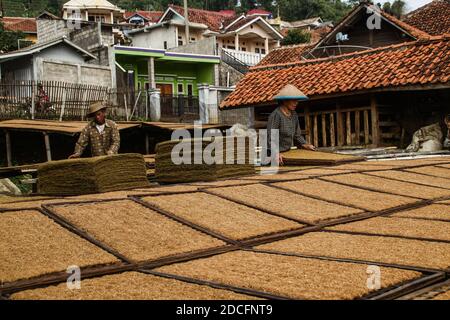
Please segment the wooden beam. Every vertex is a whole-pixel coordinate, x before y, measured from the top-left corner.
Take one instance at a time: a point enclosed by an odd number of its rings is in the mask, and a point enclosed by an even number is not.
[[[370,143],[369,134],[370,136],[369,129],[369,114],[367,110],[365,110],[364,113],[364,141],[365,145],[369,145]]]
[[[348,145],[352,145],[352,140],[351,123],[351,114],[350,112],[346,112],[346,144]]]
[[[359,111],[355,111],[355,143],[356,145],[360,145],[360,132],[361,134],[360,127],[360,111],[358,110]]]
[[[370,98],[371,106],[372,127],[372,143],[375,147],[380,145],[379,126],[379,118],[376,97],[373,93]]]
[[[304,110],[305,122],[306,140],[308,144],[312,144],[311,134],[312,134],[311,130],[310,115],[309,107],[305,107]]]
[[[337,136],[338,146],[343,146],[344,144],[344,126],[342,114],[341,109],[341,107],[338,103],[337,105]]]
[[[9,131],[5,130],[6,147],[7,165],[8,167],[12,167],[12,155],[11,140]]]
[[[335,147],[336,145],[335,128],[335,126],[334,113],[331,113],[330,116],[330,137],[331,147]]]
[[[319,143],[318,130],[318,116],[316,116],[318,115],[314,116],[314,146],[316,146],[317,147]]]
[[[149,155],[150,153],[149,139],[149,135],[148,131],[145,135],[145,145],[146,155]]]
[[[322,117],[322,147],[327,147],[327,139],[326,116],[325,114],[322,114],[321,119]]]
[[[44,134],[45,148],[46,149],[47,161],[52,161],[51,150],[50,141],[49,136],[47,132],[42,133]]]

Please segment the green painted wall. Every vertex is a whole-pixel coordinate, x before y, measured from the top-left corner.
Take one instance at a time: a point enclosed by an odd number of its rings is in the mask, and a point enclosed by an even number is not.
[[[212,85],[214,84],[214,64],[208,63],[177,62],[171,61],[155,61],[156,84],[172,84],[174,94],[179,94],[178,89],[179,84],[183,85],[184,94],[187,94],[189,84],[193,84],[193,94],[198,96],[198,85],[205,83]],[[145,83],[148,82],[147,76],[148,72],[147,60],[138,57],[134,57],[117,55],[116,58],[119,64],[120,64],[126,69],[135,71],[135,83],[137,88],[139,82],[141,88],[145,88]]]

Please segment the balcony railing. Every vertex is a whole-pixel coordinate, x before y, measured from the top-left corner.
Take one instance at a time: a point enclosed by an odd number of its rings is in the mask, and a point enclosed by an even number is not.
[[[248,66],[254,66],[258,64],[266,55],[264,54],[260,54],[242,51],[240,51],[228,49],[223,48],[222,50],[224,51],[228,54],[232,56],[243,63]]]

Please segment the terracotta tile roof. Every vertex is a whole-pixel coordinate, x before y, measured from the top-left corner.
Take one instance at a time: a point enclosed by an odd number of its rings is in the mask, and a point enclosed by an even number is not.
[[[450,35],[425,40],[421,40],[334,57],[287,64],[258,67],[254,67],[238,84],[236,90],[222,103],[221,108],[227,108],[253,106],[273,103],[273,98],[281,88],[288,84],[293,84],[311,98],[315,98],[352,93],[362,91],[414,85],[437,84],[444,84],[450,86]]]
[[[244,18],[233,24],[229,27],[227,25],[226,30],[227,32],[231,32],[237,30],[243,26],[259,18],[260,17],[254,16],[248,16]]]
[[[219,32],[225,20],[226,21],[230,21],[230,13],[228,12],[207,11],[207,10],[188,8],[189,22],[193,22],[207,25],[211,31]],[[170,5],[171,8],[184,17],[184,8],[179,6],[174,5]]]
[[[268,11],[260,9],[254,9],[249,11],[248,10],[247,15],[271,15],[272,13]]]
[[[279,64],[293,63],[302,61],[301,56],[302,54],[311,49],[314,46],[310,44],[300,44],[302,45],[288,46],[281,47],[271,51],[258,65],[258,67],[262,66],[266,66],[270,65]]]
[[[145,18],[149,21],[154,23],[158,21],[162,16],[164,12],[160,11],[135,11],[133,12],[125,12],[124,17],[124,19],[128,20],[130,18],[134,15],[137,14]]]
[[[35,18],[11,17],[4,17],[0,19],[3,22],[5,30],[10,31],[21,31],[25,33],[37,33],[37,29],[36,20]]]
[[[432,35],[439,35],[447,33],[450,33],[450,0],[435,0],[430,3],[408,14],[404,21],[404,22]]]

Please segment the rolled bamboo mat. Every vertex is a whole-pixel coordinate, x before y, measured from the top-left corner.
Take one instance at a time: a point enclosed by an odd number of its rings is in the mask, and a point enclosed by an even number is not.
[[[248,138],[244,139],[244,144],[240,143],[238,138],[235,137],[231,139],[215,138],[197,139],[178,141],[169,141],[158,144],[156,148],[155,168],[155,173],[156,181],[163,183],[187,183],[185,182],[216,181],[222,179],[242,176],[246,176],[255,174],[255,168],[250,149],[252,144]],[[175,147],[181,151],[177,154],[184,160],[182,164],[174,163],[174,159],[172,159],[172,152],[176,151]],[[213,161],[212,164],[205,161],[205,155],[210,155],[213,157],[219,157],[219,162]],[[230,140],[233,147],[230,148]]]
[[[143,156],[138,154],[123,154],[83,159],[77,159],[48,162],[38,167],[38,192],[43,195],[78,195],[108,192],[147,187],[150,185],[147,179],[145,162]]]
[[[284,165],[288,166],[317,165],[333,165],[352,162],[365,161],[365,157],[359,157],[355,156],[332,153],[319,152],[315,151],[303,150],[291,150],[287,152],[282,153]]]

